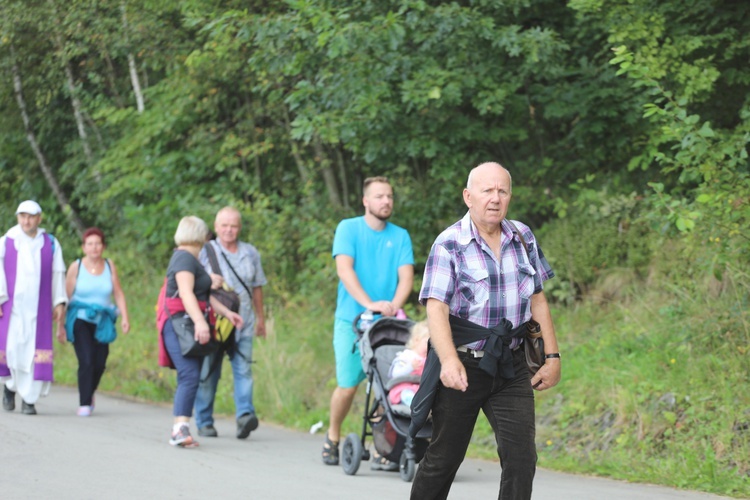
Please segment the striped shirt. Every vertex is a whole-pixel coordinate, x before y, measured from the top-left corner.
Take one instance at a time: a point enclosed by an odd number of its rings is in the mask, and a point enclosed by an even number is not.
[[[450,226],[437,237],[431,249],[426,265],[419,300],[424,305],[430,297],[449,305],[450,314],[488,328],[494,327],[504,318],[509,319],[514,328],[531,319],[531,296],[542,291],[544,281],[553,278],[554,274],[528,226],[516,221],[503,220],[501,224],[502,233],[500,261],[481,237],[468,212],[463,219]],[[522,233],[527,245],[528,254],[524,249],[513,225]],[[486,341],[482,340],[466,346],[473,349],[480,349]],[[514,338],[510,348],[516,348],[521,341]]]

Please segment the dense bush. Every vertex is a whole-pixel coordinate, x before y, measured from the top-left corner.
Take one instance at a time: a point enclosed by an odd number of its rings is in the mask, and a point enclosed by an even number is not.
[[[646,205],[638,195],[611,195],[605,192],[585,191],[567,211],[566,216],[538,231],[541,247],[556,273],[557,279],[549,282],[548,293],[553,300],[558,300],[565,304],[570,304],[586,296],[599,284],[614,273],[622,273],[623,268],[636,276],[643,277],[648,271],[649,264],[662,236],[653,230],[642,218]]]

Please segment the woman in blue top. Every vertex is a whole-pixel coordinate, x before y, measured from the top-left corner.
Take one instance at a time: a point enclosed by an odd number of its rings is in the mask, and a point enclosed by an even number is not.
[[[78,373],[78,381],[80,404],[77,414],[81,416],[90,416],[94,408],[94,394],[104,373],[109,352],[109,344],[116,337],[115,320],[119,314],[121,321],[121,329],[126,335],[130,329],[126,300],[113,262],[101,256],[106,246],[104,233],[99,229],[92,226],[84,232],[82,246],[84,257],[73,262],[68,269],[66,277],[66,290],[70,300],[67,312],[66,322],[68,338],[73,344],[79,364]],[[116,305],[112,305],[112,296]]]

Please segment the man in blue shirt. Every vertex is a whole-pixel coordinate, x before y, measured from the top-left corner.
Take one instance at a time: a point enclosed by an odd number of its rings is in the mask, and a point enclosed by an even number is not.
[[[414,260],[410,236],[406,230],[387,221],[393,211],[393,189],[386,177],[371,177],[364,181],[363,194],[364,216],[344,220],[339,223],[334,237],[333,250],[339,281],[333,340],[336,362],[337,386],[331,398],[330,409],[330,423],[322,453],[323,462],[328,465],[337,465],[339,461],[338,447],[342,422],[350,410],[359,383],[365,379],[358,347],[351,351],[356,339],[352,326],[354,319],[365,310],[376,311],[385,316],[394,316],[405,303],[413,287]]]

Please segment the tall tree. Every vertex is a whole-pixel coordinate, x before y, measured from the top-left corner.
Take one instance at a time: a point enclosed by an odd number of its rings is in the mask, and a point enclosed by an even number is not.
[[[26,136],[30,146],[37,158],[41,170],[56,198],[60,207],[69,215],[70,220],[81,236],[86,228],[77,213],[71,206],[66,195],[60,187],[55,175],[49,165],[35,134],[29,117],[23,92],[22,79],[18,65],[13,61],[11,67],[15,95],[25,128]],[[15,51],[12,45],[10,47],[11,57],[14,57]]]

